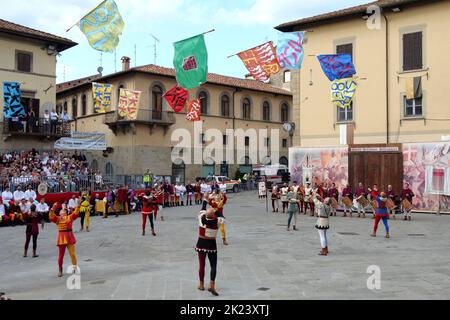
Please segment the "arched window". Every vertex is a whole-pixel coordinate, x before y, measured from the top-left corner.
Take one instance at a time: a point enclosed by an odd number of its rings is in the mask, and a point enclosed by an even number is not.
[[[109,162],[108,162],[105,167],[105,171],[106,175],[111,175],[111,177],[114,173],[113,165]]]
[[[91,168],[94,170],[98,170],[98,161],[95,159],[93,159],[91,163]]]
[[[172,179],[173,179],[172,183],[180,183],[184,184],[185,182],[185,173],[186,167],[184,162],[182,160],[181,163],[178,164],[174,163],[172,165]]]
[[[117,90],[117,105],[119,105],[120,97],[120,93],[121,89],[125,89],[125,86],[122,84],[120,84]]]
[[[250,99],[246,98],[244,98],[242,104],[242,118],[245,119],[251,119],[251,104]]]
[[[86,94],[83,94],[82,99],[82,116],[85,116],[87,113],[87,99]]]
[[[152,99],[152,119],[157,120],[162,120],[163,102],[163,91],[162,87],[158,85],[154,85],[152,88],[152,95],[151,93]]]
[[[78,112],[77,107],[78,109],[77,103],[77,99],[75,96],[72,101],[72,118],[75,119],[78,117]]]
[[[67,114],[68,110],[68,105],[67,101],[65,101],[63,107],[63,109]],[[61,110],[57,113],[61,114],[62,112],[62,110]],[[50,109],[49,111],[51,111]]]
[[[266,100],[263,104],[263,120],[266,121],[270,121],[271,116],[270,111],[271,111],[270,109],[270,105]]]
[[[221,98],[221,115],[224,117],[230,117],[230,98],[228,95],[224,94]]]
[[[286,123],[290,121],[289,116],[289,106],[285,103],[284,102],[281,106],[281,122]]]
[[[280,165],[284,165],[288,166],[289,165],[289,161],[288,161],[287,157],[284,157],[284,156],[280,158],[279,163]]]
[[[208,95],[205,91],[201,91],[198,95],[198,99],[200,100],[201,110],[201,114],[203,115],[207,115],[208,113]]]

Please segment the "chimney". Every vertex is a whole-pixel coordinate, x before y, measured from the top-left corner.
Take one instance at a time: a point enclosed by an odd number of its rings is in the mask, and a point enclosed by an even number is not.
[[[122,71],[128,71],[130,69],[130,65],[131,59],[128,57],[125,56],[121,58],[122,64]]]

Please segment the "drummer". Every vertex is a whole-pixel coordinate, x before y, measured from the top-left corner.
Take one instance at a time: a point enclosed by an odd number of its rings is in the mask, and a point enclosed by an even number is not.
[[[355,200],[358,213],[358,218],[361,218],[361,212],[363,216],[364,219],[365,217],[365,207],[358,201],[364,197],[365,198],[367,193],[366,192],[364,185],[360,182],[358,185],[358,187],[355,194]]]
[[[337,202],[334,203],[338,203],[339,197],[339,193],[336,187],[336,183],[332,183],[331,187],[327,190],[327,197],[331,198],[329,199],[333,199]],[[337,209],[335,205],[332,205],[331,208],[331,216],[336,216],[336,211]]]
[[[352,188],[350,184],[346,184],[348,185],[343,189],[342,194],[342,198],[346,198],[350,199],[351,202],[353,202],[353,193]],[[348,206],[344,204],[344,217],[348,216],[347,215],[347,210],[349,213],[351,219],[352,216],[352,206],[348,207]]]
[[[396,199],[397,197],[393,189],[393,187],[392,185],[388,185],[388,189],[386,193],[387,198],[392,201],[393,205],[394,204],[396,203]],[[395,207],[392,209],[388,209],[388,211],[390,215],[391,218],[396,219],[396,211]]]
[[[407,220],[411,221],[411,208],[409,208],[409,210],[403,205],[403,201],[407,200],[411,205],[412,203],[414,195],[415,196],[410,187],[409,183],[405,183],[404,186],[404,187],[401,193],[402,209],[404,216],[404,220],[407,221]]]

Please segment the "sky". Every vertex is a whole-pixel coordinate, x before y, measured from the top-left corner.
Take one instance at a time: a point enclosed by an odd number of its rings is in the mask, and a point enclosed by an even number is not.
[[[110,74],[121,69],[121,56],[128,56],[132,59],[131,66],[155,63],[153,33],[158,39],[156,64],[166,67],[173,67],[173,43],[212,29],[217,30],[205,36],[209,58],[209,71],[229,76],[242,77],[248,72],[238,57],[226,57],[271,40],[276,43],[278,31],[273,28],[282,23],[314,15],[370,2],[369,0],[166,0],[115,0],[125,22],[125,28],[116,52],[116,64],[114,53],[100,53],[90,47],[84,35],[76,26],[69,32],[65,31],[101,2],[100,0],[17,0],[12,7],[10,1],[0,0],[0,7],[9,10],[1,10],[0,18],[6,20],[68,38],[80,44],[62,53],[58,60],[57,69],[58,83],[96,74],[99,66],[104,68],[103,74]]]

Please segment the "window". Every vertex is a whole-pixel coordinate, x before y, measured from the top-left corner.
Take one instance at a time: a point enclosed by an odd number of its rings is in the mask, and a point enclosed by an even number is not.
[[[78,117],[77,106],[78,108],[77,103],[77,98],[74,97],[72,101],[72,118],[75,119]]]
[[[288,166],[289,162],[287,158],[288,157],[281,157],[279,162],[280,162],[281,165],[285,165]],[[282,174],[279,174],[283,176],[286,172],[287,171],[283,171]]]
[[[337,122],[346,122],[353,121],[353,102],[352,102],[350,107],[346,108],[335,107],[337,108]]]
[[[108,175],[112,176],[114,174],[113,165],[109,162],[108,162],[105,167],[105,171],[106,175]]]
[[[246,147],[250,145],[250,137],[246,136],[245,139],[245,145]]]
[[[152,89],[152,119],[157,120],[162,120],[162,116],[163,98],[163,90],[161,86],[157,85],[154,85]]]
[[[263,120],[266,121],[270,121],[270,105],[266,100],[263,104]]]
[[[32,53],[18,52],[16,54],[16,67],[18,71],[25,72],[32,72]]]
[[[82,99],[82,116],[85,116],[87,113],[87,102],[86,98],[87,100],[86,94],[83,94]]]
[[[283,77],[283,81],[284,83],[288,83],[291,82],[291,72],[290,70],[286,70],[285,72],[284,70]]]
[[[282,123],[286,123],[289,122],[289,106],[285,103],[284,102],[281,106],[281,121]]]
[[[223,95],[221,99],[221,115],[224,117],[230,117],[230,99],[228,95]]]
[[[67,112],[68,110],[68,105],[67,101],[65,101],[63,106],[63,110],[67,113],[69,112]],[[62,113],[62,110],[57,112],[60,114]]]
[[[201,114],[206,115],[208,114],[208,94],[204,91],[203,91],[199,93],[198,98],[199,99],[200,99],[201,110]]]
[[[287,148],[288,146],[288,140],[286,139],[282,139],[282,148]]]
[[[228,136],[227,135],[223,135],[223,145],[228,145]]]
[[[337,45],[336,48],[336,53],[339,54],[350,54],[352,58],[352,62],[353,60],[353,44],[351,43],[347,44]]]
[[[403,35],[403,71],[418,70],[423,69],[423,36],[422,32],[417,32],[413,33],[408,33]]]
[[[245,119],[250,119],[251,117],[251,103],[249,99],[248,98],[244,98],[242,104],[242,118]]]
[[[117,92],[117,105],[119,105],[120,97],[120,93],[121,89],[125,89],[125,87],[122,83],[121,85],[119,85]]]
[[[423,114],[423,99],[422,97],[414,99],[407,99],[405,95],[404,100],[404,117],[421,117]]]

